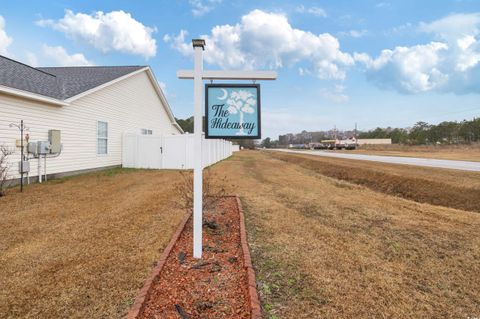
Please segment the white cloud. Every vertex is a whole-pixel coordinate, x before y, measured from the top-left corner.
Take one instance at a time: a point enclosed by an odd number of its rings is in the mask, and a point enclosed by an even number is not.
[[[222,68],[237,69],[251,69],[265,67],[276,69],[287,65],[291,66],[299,62],[307,62],[309,72],[322,79],[344,79],[346,75],[346,67],[354,64],[354,59],[350,54],[342,52],[337,38],[328,33],[316,35],[308,31],[293,28],[284,14],[270,13],[259,10],[254,10],[241,18],[241,22],[234,25],[217,25],[211,30],[211,34],[202,36],[206,41],[206,45],[204,57],[206,62],[213,65],[217,65]],[[190,43],[185,43],[186,31],[182,30],[178,36],[165,36],[164,41],[183,54],[187,56],[194,54]]]
[[[185,30],[181,30],[177,36],[171,36],[167,34],[163,37],[164,42],[169,43],[170,43],[172,48],[174,48],[178,51],[183,55],[187,56],[193,54],[192,47],[190,43],[185,42],[185,38],[188,34],[189,33]]]
[[[380,2],[376,4],[375,7],[378,8],[389,7],[390,5],[390,3],[386,2]]]
[[[220,4],[223,0],[189,0],[189,2],[192,7],[192,14],[195,16],[202,16],[207,13],[214,9],[216,5]]]
[[[65,16],[57,21],[51,20],[41,20],[37,21],[37,25],[50,27],[64,33],[69,37],[79,41],[86,42],[102,52],[116,51],[143,56],[149,58],[156,55],[156,40],[152,38],[152,34],[157,29],[148,27],[136,20],[130,14],[123,11],[114,11],[107,13],[100,11],[95,12],[91,14],[79,13],[75,13],[70,10],[65,10]]]
[[[355,38],[359,38],[364,36],[367,35],[368,31],[364,29],[360,30],[355,30],[353,29],[349,31],[345,31],[339,32],[340,35],[345,36],[349,36]]]
[[[323,8],[317,7],[310,7],[308,8],[303,5],[301,5],[297,7],[295,11],[299,13],[302,13],[311,14],[318,17],[327,17],[327,13],[326,12]]]
[[[450,42],[454,41],[459,38],[468,35],[476,36],[479,34],[480,20],[480,13],[470,13],[466,14],[452,14],[438,20],[436,20],[430,23],[420,23],[419,29],[424,32],[430,33],[434,34],[437,38],[449,41]]]
[[[413,23],[408,22],[407,23],[388,29],[383,32],[384,35],[388,37],[395,37],[399,35],[410,34],[417,31],[417,27],[412,24]]]
[[[465,72],[473,68],[479,64],[480,60],[480,42],[476,39],[480,34],[480,13],[472,13],[470,14],[452,14],[448,16],[430,23],[421,23],[419,27],[421,31],[434,34],[436,38],[449,44],[451,51],[447,61],[452,64],[456,71]]]
[[[28,51],[26,53],[26,60],[28,65],[35,67],[39,66],[37,55],[32,52]]]
[[[0,14],[0,54],[3,55],[8,55],[8,51],[7,50],[8,46],[13,42],[12,38],[8,36],[5,30],[5,20]]]
[[[441,55],[442,51],[448,50],[447,44],[436,42],[432,42],[425,45],[418,45],[410,47],[397,47],[393,50],[383,50],[377,58],[373,59],[361,54],[354,55],[357,60],[365,63],[368,70],[367,75],[369,79],[374,81],[379,86],[385,88],[393,88],[405,93],[416,93],[428,91],[438,88],[445,84],[448,79],[448,75],[441,72],[439,68],[444,61]]]
[[[84,55],[80,53],[72,54],[68,54],[66,50],[61,46],[49,46],[44,44],[42,47],[42,51],[45,56],[47,60],[51,61],[56,66],[85,66],[94,65],[91,61],[87,60]]]
[[[422,23],[418,26],[419,31],[433,34],[436,41],[407,47],[397,47],[392,50],[383,50],[378,57],[372,58],[365,54],[354,54],[355,60],[363,63],[366,67],[367,78],[371,80],[380,87],[393,89],[405,93],[415,93],[431,91],[463,93],[475,92],[480,93],[480,43],[477,38],[480,33],[480,13],[472,14],[453,14],[430,23]]]
[[[320,95],[324,98],[336,103],[343,103],[348,101],[349,99],[348,94],[347,96],[344,92],[345,90],[345,86],[337,84],[332,88],[334,89],[322,88],[320,91]]]

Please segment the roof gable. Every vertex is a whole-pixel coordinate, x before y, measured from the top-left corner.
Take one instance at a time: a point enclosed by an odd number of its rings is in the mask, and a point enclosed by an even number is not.
[[[97,67],[93,66],[77,67],[43,67],[35,68],[13,60],[0,55],[0,85],[41,95],[60,100],[64,100],[114,80],[141,69],[145,68],[145,66],[105,66]]]
[[[33,93],[49,97],[56,98],[59,94],[59,85],[56,76],[5,57],[0,56],[0,85]]]
[[[143,66],[102,66],[95,67],[89,66],[91,67],[40,67],[38,70],[53,74],[57,79],[60,84],[60,90],[55,98],[63,100],[67,99],[107,83],[131,73],[146,68]]]
[[[172,123],[180,133],[184,132],[176,122],[168,102],[165,97],[150,67],[146,66],[96,66],[74,67],[43,67],[35,68],[0,55],[0,87],[1,91],[9,94],[13,94],[44,101],[54,104],[65,105],[77,99],[143,71],[147,73]]]

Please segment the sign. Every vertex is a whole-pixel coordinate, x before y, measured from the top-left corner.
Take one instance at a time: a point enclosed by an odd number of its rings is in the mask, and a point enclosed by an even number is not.
[[[259,80],[275,80],[277,76],[276,72],[270,71],[251,71],[203,70],[203,53],[205,46],[205,40],[201,39],[193,39],[192,42],[194,49],[194,70],[179,70],[176,75],[182,79],[194,79],[194,163],[193,196],[193,258],[202,258],[203,193],[203,179],[202,128],[203,122],[202,115],[202,80],[248,80],[252,81]],[[253,102],[248,104],[257,112],[251,113],[245,112],[252,116],[257,116],[256,121],[257,127],[248,129],[252,135],[256,133],[257,137],[248,137],[251,138],[260,138],[260,92],[259,85],[207,85],[205,97],[206,98],[205,105],[206,110],[205,115],[207,119],[206,132],[206,137],[214,138],[222,136],[216,136],[214,131],[218,129],[222,130],[221,126],[225,126],[225,130],[232,130],[227,124],[216,124],[209,130],[210,121],[209,102],[209,88],[213,88],[210,95],[212,104],[215,99],[228,108],[226,99],[232,92],[228,91],[241,87],[245,90],[252,90],[256,101],[254,109]],[[245,138],[244,134],[247,129],[243,124],[240,132],[240,124],[237,124],[238,128],[233,130],[233,136],[224,136],[228,138]],[[232,116],[236,114],[240,117],[240,113],[231,109],[233,114],[228,113],[216,114],[220,118]],[[242,113],[242,120],[238,119],[238,123],[246,121],[245,114]],[[218,90],[215,97],[215,88]],[[211,116],[215,118],[215,113]],[[251,111],[248,107],[246,110]],[[230,132],[222,132],[225,134]]]
[[[206,122],[205,131],[205,138],[211,138],[246,139],[261,139],[260,94],[260,84],[206,84],[205,101],[205,118]]]

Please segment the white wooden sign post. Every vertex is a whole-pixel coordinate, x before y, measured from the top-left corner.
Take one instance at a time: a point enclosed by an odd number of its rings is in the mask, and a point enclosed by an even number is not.
[[[176,76],[180,79],[194,79],[194,176],[193,211],[193,258],[202,258],[202,245],[203,207],[202,199],[203,186],[202,139],[203,110],[202,106],[203,100],[203,90],[202,85],[204,80],[275,80],[278,73],[271,71],[211,71],[203,70],[203,51],[205,47],[205,40],[201,39],[193,39],[192,42],[194,50],[194,70],[179,70]]]

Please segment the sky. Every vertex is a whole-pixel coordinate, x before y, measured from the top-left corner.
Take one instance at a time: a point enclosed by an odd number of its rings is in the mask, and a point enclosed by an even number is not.
[[[262,81],[262,137],[277,138],[279,134],[332,129],[352,130],[356,122],[360,131],[380,127],[410,127],[419,120],[434,124],[446,120],[469,119],[480,116],[480,0],[436,0],[282,1],[199,0],[151,1],[0,1],[0,54],[34,66],[121,65],[151,65],[177,119],[193,115],[193,81],[176,79],[176,70],[193,68],[192,38],[205,38],[204,68],[215,70],[274,70],[278,72],[277,81]]]

